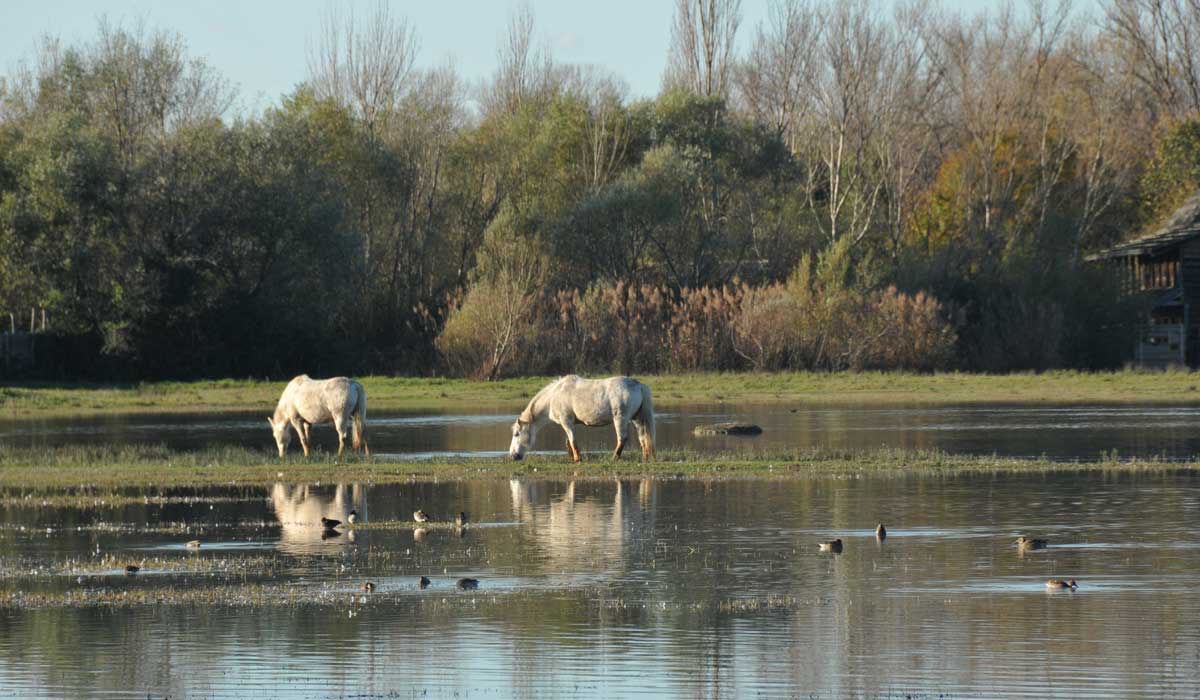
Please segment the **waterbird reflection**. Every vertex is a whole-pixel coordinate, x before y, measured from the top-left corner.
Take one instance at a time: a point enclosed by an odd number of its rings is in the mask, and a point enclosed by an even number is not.
[[[339,532],[323,525],[326,521],[346,519],[352,509],[364,518],[368,508],[366,494],[368,488],[360,484],[335,484],[332,489],[304,484],[291,484],[277,483],[272,486],[270,492],[270,506],[281,526],[280,549],[299,553],[320,551],[329,547],[340,547]]]

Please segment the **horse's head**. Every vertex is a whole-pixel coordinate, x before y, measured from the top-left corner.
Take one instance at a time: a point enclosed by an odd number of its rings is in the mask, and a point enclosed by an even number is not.
[[[283,458],[291,440],[291,432],[289,422],[285,419],[276,420],[272,417],[268,415],[268,421],[272,428],[273,435],[277,446],[280,458]]]
[[[510,446],[509,454],[513,460],[521,460],[526,452],[531,448],[534,439],[535,429],[532,421],[527,421],[522,418],[519,418],[512,426],[512,440]]]

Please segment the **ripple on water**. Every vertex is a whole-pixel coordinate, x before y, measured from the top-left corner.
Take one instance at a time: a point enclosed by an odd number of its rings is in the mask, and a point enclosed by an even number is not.
[[[1144,697],[1200,694],[1200,629],[1185,622],[1200,618],[1200,562],[1189,522],[1200,510],[1200,479],[1181,473],[1120,477],[1076,473],[1059,477],[1030,476],[788,481],[509,482],[492,480],[393,486],[345,485],[302,489],[233,504],[207,521],[203,509],[127,512],[142,523],[205,524],[200,551],[185,550],[189,535],[166,532],[110,532],[70,528],[88,509],[18,510],[12,519],[40,534],[0,540],[0,566],[40,573],[0,579],[0,594],[76,595],[91,589],[108,601],[0,607],[0,694],[85,697],[208,696],[268,697],[508,695],[593,696],[749,696],[886,697],[956,695],[1016,698],[1047,687],[1065,697]],[[310,522],[319,514],[358,512],[377,522],[408,517],[417,506],[439,514],[467,510],[477,522],[464,537],[433,528],[418,542],[410,530],[369,529],[325,543]],[[1015,535],[1049,536],[1051,548],[1018,557]],[[847,542],[842,557],[819,556],[812,544],[838,535]],[[101,569],[78,582],[61,574],[73,559]],[[1043,582],[1049,578],[1078,578],[1078,591],[1048,591]],[[236,523],[267,523],[284,519],[264,539]],[[466,576],[480,579],[480,589],[460,592],[454,582]],[[143,572],[128,578],[119,567],[145,557]],[[873,540],[877,518],[890,529],[884,544]],[[374,594],[360,591],[367,579],[377,584]],[[430,576],[431,588],[419,590],[419,576]]]

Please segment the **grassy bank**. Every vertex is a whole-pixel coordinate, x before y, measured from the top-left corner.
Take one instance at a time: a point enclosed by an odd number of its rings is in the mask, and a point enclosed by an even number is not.
[[[667,452],[656,462],[616,461],[597,456],[577,465],[560,457],[536,456],[519,463],[497,458],[392,461],[358,458],[339,460],[320,454],[308,461],[296,456],[282,462],[265,451],[226,449],[174,454],[160,447],[137,446],[118,448],[67,447],[46,449],[0,448],[0,488],[39,491],[72,491],[94,499],[96,490],[124,488],[161,488],[178,486],[265,485],[280,482],[306,483],[355,482],[392,483],[487,478],[677,478],[857,476],[894,476],[914,474],[950,474],[972,472],[1044,472],[1086,469],[1106,470],[1197,469],[1200,465],[1143,460],[1078,463],[896,450],[853,452],[819,450],[756,456],[717,456]],[[8,499],[23,497],[10,493]]]
[[[874,404],[1055,403],[1200,403],[1200,373],[1186,371],[1089,373],[1063,371],[1038,374],[983,375],[954,373],[926,375],[887,373],[686,374],[639,377],[653,388],[656,404],[777,402],[784,405],[869,403]],[[210,412],[236,410],[260,410],[267,413],[274,407],[285,381],[222,380],[216,381],[145,383],[127,386],[82,386],[32,385],[0,387],[0,416],[8,418],[118,412]],[[372,410],[446,410],[487,409],[515,411],[550,378],[538,377],[479,383],[460,379],[363,377]]]

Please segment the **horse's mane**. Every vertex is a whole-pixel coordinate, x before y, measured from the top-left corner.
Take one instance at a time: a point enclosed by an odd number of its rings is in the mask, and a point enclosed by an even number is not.
[[[542,398],[556,388],[566,380],[576,375],[565,375],[543,387],[531,398],[526,407],[522,412],[520,418],[524,419],[528,418],[527,422],[531,422],[533,418],[532,414],[535,406]]]
[[[299,381],[311,379],[308,374],[302,374],[294,377],[289,383],[285,390],[281,395],[277,403],[273,416],[276,420],[283,419],[285,409],[287,402],[284,398],[288,398],[288,389],[294,384]]]

